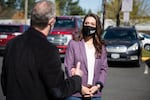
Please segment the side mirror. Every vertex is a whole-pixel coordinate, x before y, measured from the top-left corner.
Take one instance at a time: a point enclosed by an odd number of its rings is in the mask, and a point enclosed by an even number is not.
[[[144,37],[139,37],[140,40],[144,40]]]

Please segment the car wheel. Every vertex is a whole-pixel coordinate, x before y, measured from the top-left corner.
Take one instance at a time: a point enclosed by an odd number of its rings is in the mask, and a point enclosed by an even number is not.
[[[140,67],[142,63],[142,60],[140,55],[139,58],[135,63],[135,66],[138,67]]]
[[[135,65],[137,66],[135,67],[140,67],[141,65],[141,60],[138,60]]]
[[[144,46],[144,48],[145,50],[149,50],[150,52],[150,44],[148,44]]]

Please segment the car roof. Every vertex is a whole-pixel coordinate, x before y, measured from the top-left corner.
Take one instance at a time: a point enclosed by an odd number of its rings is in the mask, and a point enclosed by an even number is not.
[[[73,16],[58,16],[55,18],[62,19],[76,19],[80,18],[81,20],[81,17]]]
[[[136,30],[134,26],[110,26],[105,30]]]

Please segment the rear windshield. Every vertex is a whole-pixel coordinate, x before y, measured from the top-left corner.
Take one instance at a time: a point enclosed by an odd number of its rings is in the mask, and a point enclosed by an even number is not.
[[[12,26],[0,25],[0,32],[20,32],[20,27],[18,26]]]
[[[104,39],[108,39],[106,40],[111,39],[120,39],[129,40],[133,40],[137,39],[136,31],[132,30],[106,30],[103,35],[102,38]]]
[[[60,19],[58,17],[54,26],[56,28],[74,28],[75,26],[75,20],[73,19]]]

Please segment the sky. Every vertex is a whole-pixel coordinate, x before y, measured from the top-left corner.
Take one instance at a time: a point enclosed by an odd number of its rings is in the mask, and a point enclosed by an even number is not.
[[[79,4],[82,8],[87,10],[87,12],[90,8],[91,9],[93,13],[97,13],[98,10],[101,10],[102,6],[101,7],[102,3],[102,0],[80,0],[79,3]]]

